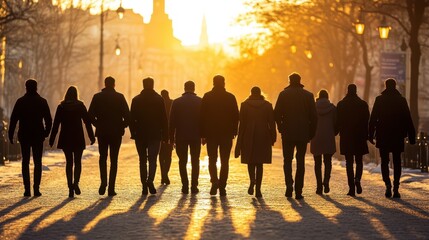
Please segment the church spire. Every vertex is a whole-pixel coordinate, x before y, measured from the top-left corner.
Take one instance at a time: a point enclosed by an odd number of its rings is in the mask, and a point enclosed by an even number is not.
[[[203,15],[202,23],[201,28],[200,38],[199,42],[199,46],[203,48],[208,47],[209,43],[208,38],[207,24],[205,15]]]
[[[165,0],[154,0],[153,3],[153,14],[156,13],[165,13]]]

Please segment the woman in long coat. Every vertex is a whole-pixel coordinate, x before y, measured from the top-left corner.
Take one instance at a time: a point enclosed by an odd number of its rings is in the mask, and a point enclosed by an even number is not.
[[[316,194],[322,194],[323,189],[326,194],[330,191],[329,183],[332,166],[332,156],[336,151],[335,141],[336,129],[336,106],[330,102],[328,92],[325,90],[320,90],[316,102],[316,107],[318,118],[317,126],[315,135],[311,142],[310,150],[313,155],[315,163],[314,168],[317,184]],[[322,157],[323,155],[324,171],[324,177],[322,183]]]
[[[261,93],[260,87],[253,87],[251,90],[251,96],[241,104],[240,113],[240,119],[239,130],[235,152],[235,157],[238,157],[241,153],[241,162],[248,165],[248,172],[250,181],[250,185],[248,189],[248,194],[252,196],[255,192],[255,197],[262,197],[261,188],[263,173],[263,164],[267,164],[271,163],[272,153],[272,147],[276,140],[276,132],[273,108],[271,103],[265,100]]]
[[[92,145],[95,141],[95,139],[89,116],[86,108],[83,102],[78,99],[78,92],[76,87],[70,86],[66,93],[63,101],[58,105],[54,119],[53,129],[50,136],[49,143],[52,148],[60,125],[61,127],[57,148],[62,149],[65,155],[66,161],[66,170],[67,182],[69,190],[69,196],[70,198],[74,197],[75,192],[78,196],[81,192],[79,187],[79,183],[81,171],[81,160],[83,151],[85,148],[85,143],[82,120],[85,124],[87,132]],[[74,174],[74,182],[73,179],[73,164],[75,165]]]

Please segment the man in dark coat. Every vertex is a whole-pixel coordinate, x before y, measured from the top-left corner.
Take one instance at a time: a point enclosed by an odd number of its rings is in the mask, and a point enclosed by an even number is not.
[[[202,99],[201,113],[202,121],[202,132],[203,144],[207,141],[207,151],[209,159],[209,169],[212,186],[211,184],[210,195],[216,195],[218,188],[220,196],[225,196],[226,192],[225,188],[227,183],[229,168],[229,159],[233,138],[237,135],[239,116],[239,112],[237,102],[235,96],[225,90],[225,78],[219,74],[213,77],[213,89],[205,94]],[[218,178],[216,165],[218,154],[219,149],[221,163],[220,176]]]
[[[179,159],[179,168],[182,185],[182,193],[187,194],[189,191],[189,183],[187,171],[188,153],[188,146],[191,157],[191,164],[192,168],[191,179],[191,193],[199,193],[198,185],[200,153],[201,149],[201,136],[200,132],[201,124],[201,98],[195,94],[195,83],[191,81],[187,81],[184,85],[184,89],[185,91],[182,96],[174,100],[171,108],[169,132],[170,132],[170,143],[175,144],[176,148],[176,152]]]
[[[396,81],[393,79],[387,79],[385,82],[386,89],[376,99],[371,114],[369,124],[369,141],[374,144],[374,135],[376,139],[376,147],[380,150],[382,176],[386,186],[385,196],[389,198],[392,196],[391,187],[391,183],[389,175],[389,153],[392,153],[394,169],[393,194],[393,198],[400,198],[399,189],[401,173],[401,154],[404,150],[404,138],[408,137],[410,144],[415,144],[415,130],[408,105],[406,100],[396,88]]]
[[[148,77],[143,80],[143,89],[140,94],[133,98],[131,106],[131,122],[130,126],[131,130],[131,136],[135,141],[136,147],[139,155],[140,169],[140,175],[142,186],[142,195],[148,195],[148,188],[151,194],[156,194],[156,190],[153,183],[156,171],[156,161],[160,148],[161,140],[166,143],[168,140],[168,122],[163,99],[159,94],[154,91],[154,78]],[[149,173],[147,169],[147,162],[149,162]]]
[[[282,136],[282,142],[284,162],[284,169],[286,188],[285,197],[292,197],[293,187],[292,166],[293,154],[296,147],[296,156],[297,166],[295,178],[295,199],[303,199],[302,190],[304,182],[305,164],[305,155],[308,142],[314,137],[317,124],[317,113],[313,93],[303,89],[304,86],[300,83],[301,77],[298,73],[292,73],[289,77],[289,86],[284,89],[279,95],[274,109],[276,122],[279,130]]]
[[[362,156],[368,153],[367,139],[368,131],[369,111],[368,104],[357,96],[357,88],[355,84],[349,84],[347,95],[337,104],[337,120],[340,137],[340,154],[345,155],[346,163],[346,168],[348,181],[349,191],[346,195],[355,196],[355,193],[362,194],[362,188],[360,182],[362,175],[363,169]],[[353,165],[356,161],[356,174],[354,174]]]
[[[101,183],[99,190],[99,195],[104,195],[107,185],[107,162],[108,150],[110,147],[110,169],[108,191],[108,196],[116,196],[115,185],[117,170],[118,156],[123,135],[129,123],[129,107],[123,95],[115,91],[115,79],[109,76],[105,80],[105,87],[101,92],[94,95],[88,111],[91,121],[96,128],[95,136],[97,137],[99,146],[99,155],[100,153],[99,163]]]
[[[159,159],[161,175],[161,184],[169,185],[170,183],[169,176],[168,178],[168,173],[170,169],[172,159],[172,155],[173,145],[168,142],[162,142],[161,145],[159,155]],[[161,95],[164,101],[164,104],[167,117],[167,121],[169,119],[170,113],[171,108],[173,100],[169,98],[169,92],[165,89],[161,91]]]
[[[37,81],[30,79],[25,82],[26,90],[26,94],[22,97],[18,99],[14,107],[11,115],[9,131],[8,133],[10,142],[13,144],[13,139],[16,126],[19,120],[18,139],[21,145],[22,157],[22,175],[25,189],[24,196],[31,196],[30,185],[30,172],[29,168],[30,158],[30,153],[32,148],[34,167],[34,185],[33,183],[34,196],[41,196],[39,189],[42,172],[42,163],[43,143],[46,137],[48,137],[52,126],[52,119],[47,101],[37,93]]]

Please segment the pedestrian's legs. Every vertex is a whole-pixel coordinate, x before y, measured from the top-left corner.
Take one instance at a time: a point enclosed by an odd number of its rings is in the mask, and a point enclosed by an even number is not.
[[[256,185],[255,196],[258,197],[262,197],[261,188],[262,181],[263,175],[263,164],[257,164],[256,167]]]
[[[159,139],[154,141],[150,141],[148,144],[148,154],[149,168],[149,172],[147,182],[148,187],[151,194],[155,194],[156,190],[153,184],[156,172],[157,164],[157,159],[160,148],[161,141],[160,143]]]
[[[73,184],[74,186],[78,186],[80,179],[82,167],[81,161],[83,152],[83,150],[78,150],[74,151],[74,161],[75,165],[74,174],[74,180]]]
[[[354,155],[350,154],[346,154],[345,156],[346,162],[346,168],[349,190],[347,194],[347,195],[351,196],[355,196],[355,192],[354,173]]]
[[[161,176],[161,184],[170,184],[170,181],[168,177],[168,173],[171,165],[172,149],[172,148],[171,144],[167,143],[161,143],[161,146],[159,152],[159,157]]]
[[[285,196],[288,197],[292,197],[293,188],[293,184],[294,182],[292,176],[292,163],[294,151],[295,146],[293,142],[287,141],[282,141],[282,147],[284,160],[284,164],[283,167],[285,179],[286,191]]]
[[[198,187],[197,189],[200,167],[200,160],[201,144],[200,140],[197,140],[189,144],[191,159],[192,170],[191,179],[191,193],[195,193],[199,192]]]
[[[108,193],[111,197],[112,196],[116,195],[115,188],[116,176],[117,174],[118,158],[122,137],[120,136],[118,137],[113,137],[110,142],[110,165],[109,182]]]
[[[108,146],[108,141],[109,140],[104,137],[98,137],[99,155],[99,164],[100,178],[101,182],[99,190],[99,194],[102,195],[106,192],[105,191],[107,184],[107,166]]]
[[[219,142],[213,139],[207,139],[207,152],[209,160],[209,166],[210,180],[212,185],[211,187],[210,194],[212,195],[216,195],[218,186],[218,182],[219,182],[217,174],[217,168],[216,164],[217,162],[218,152]]]
[[[220,174],[219,183],[219,187],[220,195],[224,195],[226,194],[225,189],[226,188],[229,171],[229,159],[232,146],[232,139],[223,139],[219,147],[220,157],[221,163]]]
[[[256,170],[256,165],[251,163],[248,163],[247,166],[249,178],[250,182],[248,190],[248,194],[251,195],[255,194],[254,193],[254,186],[256,182],[256,175],[255,168]]]
[[[386,191],[385,196],[387,197],[391,197],[392,193],[391,192],[391,183],[389,175],[389,163],[390,161],[389,156],[389,152],[385,149],[380,148],[379,151],[380,151],[381,163],[381,167],[382,177],[386,187]]]
[[[139,163],[140,177],[142,185],[142,193],[143,195],[147,195],[148,194],[147,183],[147,157],[148,159],[147,150],[147,143],[141,140],[135,140],[136,147],[139,157]]]
[[[73,190],[73,152],[70,150],[63,150],[65,156],[66,162],[66,173],[67,183],[69,190]]]
[[[314,168],[316,180],[317,185],[316,194],[322,194],[322,188],[323,190],[322,183],[321,169],[322,167],[322,155],[313,155],[314,161]]]
[[[30,144],[22,142],[19,144],[21,145],[22,159],[22,174],[24,186],[25,189],[24,196],[31,196],[30,183],[30,169],[29,171],[30,155],[31,148]]]
[[[179,171],[181,179],[182,185],[182,193],[185,187],[187,190],[189,186],[189,182],[187,173],[187,169],[188,153],[187,155],[188,149],[188,145],[186,142],[182,141],[177,141],[176,144],[176,153],[179,159]]]
[[[359,195],[360,194],[362,193],[361,180],[362,175],[363,171],[363,161],[362,163],[363,156],[361,155],[355,155],[356,169],[355,179],[354,179],[356,187],[356,191]]]
[[[397,151],[393,152],[392,153],[393,163],[394,171],[393,190],[393,197],[398,198],[400,198],[399,189],[401,173],[401,152]]]
[[[331,174],[332,166],[332,154],[323,154],[324,170],[324,180],[323,178],[324,191],[325,193],[329,193],[330,189],[329,184]]]
[[[39,190],[40,183],[41,183],[42,169],[42,165],[43,145],[43,141],[41,141],[33,144],[32,143],[32,147],[34,166],[34,183],[33,187],[34,191],[34,196],[41,196],[41,194]]]
[[[305,156],[306,152],[307,142],[303,141],[304,142],[297,142],[296,145],[296,150],[297,148],[296,154],[297,168],[295,178],[295,190],[296,198],[298,199],[302,198],[302,191],[304,184],[305,164]]]

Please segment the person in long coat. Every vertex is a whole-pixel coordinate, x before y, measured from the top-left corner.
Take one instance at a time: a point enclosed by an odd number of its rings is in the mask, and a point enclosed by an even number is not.
[[[389,153],[392,153],[394,170],[393,193],[393,198],[400,198],[399,188],[401,173],[401,154],[404,150],[404,138],[408,137],[410,144],[415,144],[415,139],[416,135],[409,108],[406,100],[396,88],[396,80],[390,78],[385,81],[385,85],[386,89],[376,99],[371,114],[369,124],[369,141],[374,144],[374,134],[376,139],[376,147],[379,148],[381,160],[381,167],[382,175],[386,188],[385,197],[392,197],[392,187],[389,175]]]
[[[161,184],[169,185],[170,184],[170,180],[168,176],[169,171],[171,166],[172,156],[173,145],[169,142],[165,142],[161,142],[161,145],[159,153],[159,162],[161,174]],[[169,120],[170,112],[172,105],[173,100],[169,97],[169,92],[165,89],[161,91],[161,95],[164,101],[164,104],[167,117],[167,120]]]
[[[314,137],[317,124],[317,115],[314,98],[313,94],[305,89],[301,82],[301,76],[296,73],[292,73],[289,77],[289,85],[279,95],[274,110],[277,127],[282,136],[282,142],[284,162],[283,168],[285,177],[286,189],[285,196],[289,198],[292,194],[295,187],[295,198],[302,199],[302,190],[304,185],[305,163],[305,156],[308,142]],[[295,186],[292,176],[292,161],[294,157],[295,148],[296,150],[296,163]]]
[[[207,152],[209,159],[209,169],[211,185],[210,192],[211,195],[216,195],[219,188],[219,196],[226,196],[226,188],[229,171],[229,161],[230,153],[232,148],[233,140],[237,134],[238,130],[239,112],[237,102],[234,95],[226,91],[225,86],[225,78],[221,75],[215,75],[213,79],[213,89],[203,95],[201,106],[201,128],[202,142],[203,144],[207,143]],[[218,154],[219,152],[221,164],[219,177],[218,178],[217,162]]]
[[[94,95],[90,104],[88,111],[92,124],[96,127],[95,136],[97,137],[100,157],[99,158],[99,166],[101,183],[99,189],[99,194],[104,195],[108,183],[108,196],[116,196],[115,187],[118,162],[118,157],[123,136],[125,132],[125,128],[129,125],[129,110],[128,105],[123,94],[116,91],[115,88],[115,79],[110,76],[105,78],[105,87],[98,93]],[[107,178],[107,160],[109,149],[110,151],[110,167],[109,178]]]
[[[18,137],[21,147],[22,157],[22,175],[25,189],[24,196],[27,197],[31,196],[30,183],[30,171],[29,166],[31,154],[32,151],[34,166],[34,185],[33,183],[34,196],[38,197],[42,195],[39,188],[40,187],[42,172],[42,165],[43,145],[44,141],[49,135],[52,125],[52,120],[49,107],[47,101],[37,93],[37,81],[33,79],[28,79],[25,84],[26,90],[26,94],[17,100],[11,115],[8,134],[11,145],[14,143],[14,133],[18,122],[19,122]]]
[[[369,153],[367,144],[369,113],[368,104],[357,95],[357,88],[355,84],[350,84],[348,87],[348,91],[346,95],[337,105],[337,120],[340,139],[340,154],[345,156],[346,164],[346,168],[349,190],[347,195],[351,196],[355,196],[355,193],[360,194],[362,193],[361,181],[363,170],[363,155]],[[354,174],[354,163],[356,163],[356,169]]]
[[[74,197],[74,193],[80,196],[81,192],[79,185],[81,170],[81,162],[83,151],[85,148],[85,139],[82,125],[82,121],[84,122],[91,145],[95,142],[95,139],[89,116],[86,108],[83,102],[78,99],[78,89],[74,86],[70,86],[67,91],[63,101],[58,106],[55,114],[53,126],[48,145],[53,146],[60,126],[61,126],[57,148],[62,149],[65,155],[66,161],[66,174],[69,191],[69,196],[70,198]],[[74,166],[74,172],[73,169],[73,164]]]
[[[318,118],[316,132],[314,137],[310,143],[310,150],[313,155],[315,163],[314,168],[317,184],[316,194],[322,194],[322,191],[329,193],[330,189],[329,184],[332,166],[332,155],[336,152],[335,137],[337,133],[337,129],[336,125],[337,119],[336,106],[329,101],[329,93],[325,90],[320,90],[316,102],[316,109]],[[324,173],[323,182],[322,180],[322,157],[323,155]]]
[[[255,197],[262,197],[261,188],[263,173],[263,164],[270,164],[272,157],[272,147],[276,140],[276,132],[273,107],[272,104],[265,100],[259,87],[253,87],[251,90],[251,95],[241,104],[240,113],[240,120],[238,136],[235,151],[235,157],[241,156],[241,163],[247,164],[250,183],[248,190],[248,194],[252,196],[255,192]]]
[[[155,177],[157,165],[156,163],[160,148],[161,141],[165,143],[168,141],[168,122],[163,99],[154,89],[154,78],[148,77],[143,80],[143,89],[140,94],[133,98],[131,106],[131,121],[130,125],[131,135],[135,142],[139,157],[140,178],[142,185],[142,195],[148,195],[148,189],[151,194],[156,194],[156,189],[153,182]]]

